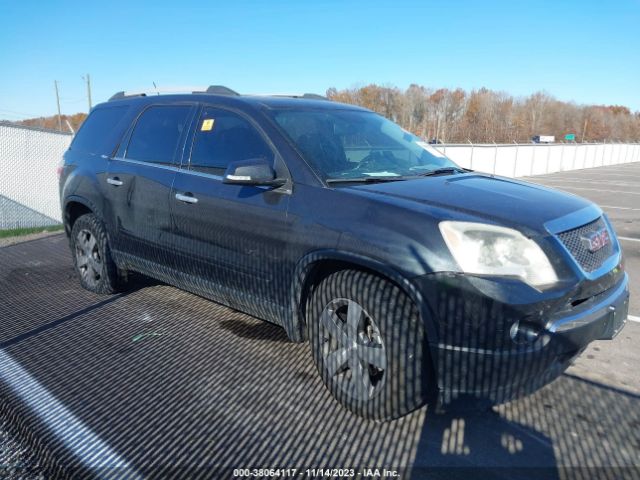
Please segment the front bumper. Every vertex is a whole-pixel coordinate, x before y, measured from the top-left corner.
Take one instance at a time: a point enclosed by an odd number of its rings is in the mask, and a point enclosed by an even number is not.
[[[485,295],[481,296],[465,281],[463,291],[451,291],[436,299],[435,314],[439,316],[437,343],[429,344],[437,375],[442,401],[449,402],[464,394],[498,403],[531,393],[554,379],[568,368],[572,360],[582,352],[592,340],[613,338],[623,327],[627,319],[629,295],[627,274],[621,271],[615,284],[605,291],[574,307],[558,309],[558,303],[544,302],[526,307],[501,303]],[[514,334],[519,329],[529,331],[530,336]]]
[[[572,344],[583,344],[598,339],[602,340],[613,339],[620,331],[627,321],[629,304],[629,296],[628,277],[626,272],[621,282],[609,292],[604,292],[604,298],[598,299],[587,309],[578,313],[569,315],[559,314],[551,318],[546,326],[546,330]]]

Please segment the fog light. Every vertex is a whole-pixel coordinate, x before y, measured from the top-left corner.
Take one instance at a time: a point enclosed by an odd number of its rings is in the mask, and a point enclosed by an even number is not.
[[[510,330],[510,335],[512,340],[517,344],[526,344],[535,342],[538,338],[541,332],[541,327],[533,323],[517,321],[512,326]]]

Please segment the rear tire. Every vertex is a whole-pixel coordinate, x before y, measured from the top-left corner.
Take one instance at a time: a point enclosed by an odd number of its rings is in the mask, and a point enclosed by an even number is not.
[[[70,237],[70,243],[75,269],[83,288],[98,294],[111,294],[117,292],[123,283],[121,279],[117,268],[112,258],[104,225],[94,214],[86,214],[79,217],[73,225]]]
[[[310,294],[307,309],[307,324],[313,358],[324,383],[338,401],[345,407],[360,416],[370,419],[385,420],[400,417],[427,403],[435,390],[435,381],[424,329],[417,308],[408,296],[396,285],[378,276],[359,270],[343,270],[327,275]]]

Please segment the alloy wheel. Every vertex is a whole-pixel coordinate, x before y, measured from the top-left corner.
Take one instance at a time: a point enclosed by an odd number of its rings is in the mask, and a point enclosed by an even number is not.
[[[81,276],[89,285],[94,286],[100,281],[103,268],[102,258],[101,258],[98,244],[95,236],[89,230],[83,229],[77,234],[76,239],[75,246],[76,264]]]
[[[349,396],[359,400],[367,400],[373,397],[382,387],[387,366],[386,351],[380,331],[374,320],[359,303],[351,299],[339,298],[330,302],[323,311],[320,322],[322,334],[321,341],[321,349],[324,368],[330,380],[337,382],[343,392]]]

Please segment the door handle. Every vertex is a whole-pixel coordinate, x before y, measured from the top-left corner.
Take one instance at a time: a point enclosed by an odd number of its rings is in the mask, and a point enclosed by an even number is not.
[[[123,181],[122,181],[117,177],[108,177],[106,181],[107,181],[108,184],[115,186],[119,186],[123,185]]]
[[[180,201],[187,203],[196,204],[199,200],[191,194],[190,193],[184,194],[176,193],[175,198]]]

